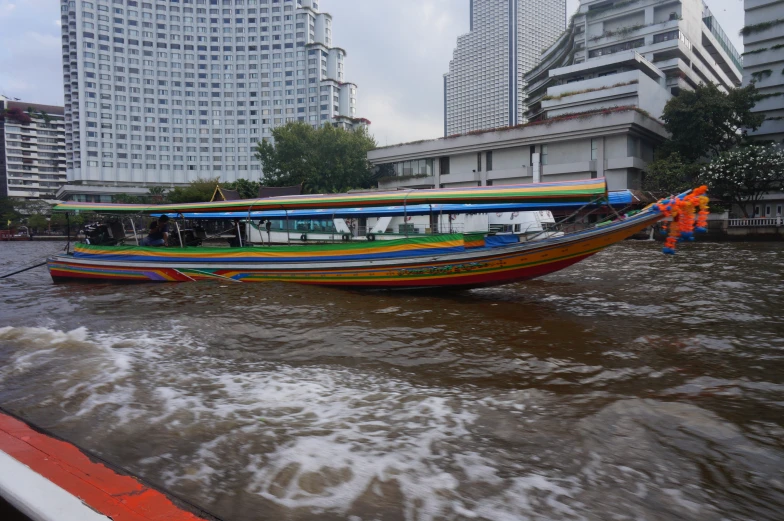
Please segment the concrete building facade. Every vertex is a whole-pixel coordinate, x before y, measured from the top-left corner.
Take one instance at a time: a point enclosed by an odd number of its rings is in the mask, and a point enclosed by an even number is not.
[[[63,107],[29,103],[0,96],[0,113],[4,115],[0,119],[0,196],[29,199],[54,199],[57,191],[66,181],[66,151],[64,117]]]
[[[334,46],[331,15],[319,11],[319,0],[61,0],[62,42],[67,172],[69,182],[126,186],[183,184],[200,177],[219,177],[226,182],[240,178],[261,179],[262,173],[254,154],[256,142],[270,138],[272,128],[296,120],[316,126],[327,124],[351,128],[368,122],[356,116],[357,86],[346,79],[346,51]]]
[[[393,175],[380,178],[379,189],[386,189],[481,186],[530,183],[606,177],[611,190],[641,188],[642,173],[653,158],[654,148],[665,140],[667,134],[661,123],[635,108],[598,111],[590,115],[568,116],[507,129],[471,133],[439,139],[384,147],[368,152],[369,161],[380,168],[391,171]]]
[[[751,135],[759,139],[772,140],[778,143],[784,143],[784,2],[777,0],[745,0],[745,26],[743,30],[744,48],[744,84],[754,83],[763,97],[752,110],[766,114],[766,118],[761,127]]]
[[[698,84],[713,83],[724,91],[742,85],[742,59],[703,0],[583,0],[566,32],[545,53],[540,63],[526,74],[528,84],[527,117],[534,120],[587,110],[623,106],[639,107],[658,119],[667,101],[683,89],[694,89]]]
[[[564,29],[566,16],[566,0],[470,0],[470,32],[459,37],[449,67],[449,72],[444,75],[444,135],[516,125],[525,122],[525,89],[524,74],[538,63],[542,51],[552,43]]]

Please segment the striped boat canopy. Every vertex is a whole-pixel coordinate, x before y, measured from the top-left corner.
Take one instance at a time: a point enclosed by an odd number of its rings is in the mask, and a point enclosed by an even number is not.
[[[608,197],[606,182],[604,178],[520,185],[510,185],[417,190],[403,190],[384,192],[361,192],[357,193],[306,195],[196,203],[155,205],[67,202],[57,205],[52,210],[57,212],[78,211],[89,211],[101,213],[134,213],[138,214],[165,213],[247,212],[255,210],[287,210],[370,207],[433,204],[541,203],[550,204],[570,202],[587,204]]]
[[[222,212],[177,213],[173,212],[165,214],[172,218],[180,216],[186,219],[245,219],[249,217],[253,219],[321,219],[366,217],[432,215],[439,214],[480,214],[489,213],[552,210],[573,210],[585,205],[584,202],[574,201],[561,203],[505,203],[483,204],[441,204],[373,207],[290,210],[268,210],[245,212],[234,211]],[[608,200],[599,201],[589,206],[593,207],[605,205],[616,207],[626,207],[636,202],[633,195],[629,190],[609,192]],[[163,214],[152,213],[155,218]]]

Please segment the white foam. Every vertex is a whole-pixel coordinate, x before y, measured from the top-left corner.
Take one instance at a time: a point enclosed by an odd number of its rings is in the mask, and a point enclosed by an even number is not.
[[[42,328],[2,328],[0,339],[17,346],[19,364],[33,365],[52,355],[62,360],[51,395],[77,418],[101,418],[100,432],[141,428],[157,433],[196,429],[208,439],[186,453],[178,452],[165,458],[140,457],[140,466],[156,466],[168,487],[195,483],[208,495],[222,489],[227,468],[244,473],[246,491],[283,507],[345,513],[356,504],[374,505],[373,498],[393,491],[402,498],[401,509],[406,519],[426,521],[447,517],[522,520],[531,508],[564,516],[573,514],[566,501],[571,489],[546,476],[518,468],[510,477],[506,459],[477,442],[477,431],[485,432],[483,410],[492,412],[492,420],[513,426],[531,421],[528,414],[535,414],[542,393],[523,391],[485,397],[468,390],[420,386],[393,377],[334,367],[296,367],[267,363],[232,364],[201,354],[205,346],[179,331],[157,335],[105,333],[92,334],[81,328],[68,333]]]

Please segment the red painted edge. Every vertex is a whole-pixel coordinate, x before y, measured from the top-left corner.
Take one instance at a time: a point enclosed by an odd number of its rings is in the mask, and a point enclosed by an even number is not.
[[[116,471],[96,457],[91,456],[72,444],[49,435],[0,410],[0,450],[79,499],[95,511],[110,517],[114,521],[217,521],[215,516],[200,517],[174,503],[170,497],[150,487],[137,478]],[[191,507],[202,515],[207,514],[197,507]],[[177,500],[181,504],[186,505],[184,501]]]

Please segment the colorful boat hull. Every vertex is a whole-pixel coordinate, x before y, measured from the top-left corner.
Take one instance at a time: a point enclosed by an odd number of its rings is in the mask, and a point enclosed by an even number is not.
[[[629,218],[597,228],[548,239],[493,248],[476,248],[456,247],[451,235],[441,240],[437,236],[406,252],[406,244],[394,245],[399,251],[393,255],[374,255],[372,251],[353,251],[323,256],[301,256],[280,253],[283,257],[265,257],[264,248],[236,249],[224,255],[210,253],[211,248],[198,248],[194,257],[182,250],[160,250],[145,259],[147,250],[123,247],[119,250],[105,249],[105,253],[61,255],[48,259],[48,268],[55,282],[74,280],[122,282],[179,282],[209,280],[229,281],[238,283],[280,281],[316,285],[377,288],[463,288],[499,285],[546,275],[570,266],[644,229],[662,218],[661,214],[649,209]],[[374,248],[381,252],[388,243],[360,246],[364,249]],[[123,251],[129,252],[129,259],[116,254]]]

